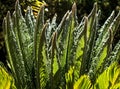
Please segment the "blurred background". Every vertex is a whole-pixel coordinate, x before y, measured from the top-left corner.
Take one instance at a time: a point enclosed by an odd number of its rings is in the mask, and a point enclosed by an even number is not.
[[[46,8],[45,13],[45,20],[50,19],[48,18],[52,19],[52,18],[56,13],[57,15],[57,23],[61,23],[60,22],[63,16],[67,11],[67,10],[71,10],[71,8],[74,2],[76,2],[77,6],[77,11],[78,21],[80,21],[84,15],[88,15],[91,11],[95,2],[99,3],[98,4],[98,7],[102,12],[100,20],[100,23],[98,24],[102,25],[104,22],[109,16],[114,9],[116,14],[120,11],[120,0],[43,0],[45,1],[41,0],[19,0],[19,1],[21,5],[23,16],[24,14],[24,13],[28,5],[31,6],[33,6],[34,12],[36,16],[38,9],[39,11],[40,5],[45,4]],[[3,19],[6,15],[8,10],[12,13],[13,13],[15,6],[15,4],[16,0],[0,0],[0,61],[2,61],[5,65],[6,66],[7,66],[6,59],[6,54],[7,56],[4,42],[4,36],[2,27],[2,23]],[[120,38],[120,25],[119,28],[117,32],[113,41],[113,46],[117,43]]]

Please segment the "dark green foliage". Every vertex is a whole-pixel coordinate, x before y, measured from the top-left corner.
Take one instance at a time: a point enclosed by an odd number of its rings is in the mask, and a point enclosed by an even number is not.
[[[99,20],[100,25],[104,23],[105,20],[109,15],[112,11],[113,10],[117,11],[114,13],[117,14],[117,13],[120,9],[120,1],[118,0],[45,0],[45,2],[48,4],[47,9],[48,7],[48,11],[49,12],[45,13],[45,19],[50,18],[52,18],[55,13],[57,13],[58,14],[57,19],[56,23],[57,22],[58,24],[61,20],[61,19],[65,13],[68,9],[70,10],[72,5],[74,2],[75,1],[77,5],[77,14],[79,19],[77,20],[80,22],[82,17],[85,15],[89,14],[91,9],[92,9],[93,3],[96,2],[98,3],[98,8],[100,8],[102,12],[101,16],[100,21]],[[12,12],[14,11],[15,0],[7,0],[5,1],[1,0],[0,3],[0,11],[1,9],[0,14],[0,61],[4,62],[6,66],[6,53],[5,48],[6,48],[4,44],[4,36],[2,35],[3,31],[2,26],[2,22],[3,18],[6,14],[6,13],[8,10]],[[37,3],[34,2],[44,1],[43,0],[20,0],[20,5],[22,5],[22,13],[24,13],[24,11],[28,5],[37,6]],[[118,30],[113,40],[113,47],[115,46],[118,41],[120,37],[120,31]],[[35,11],[34,11],[35,13],[37,12]],[[39,8],[38,6],[37,8]],[[24,17],[24,14],[23,15]]]
[[[85,80],[86,87],[90,88],[92,83],[93,85],[99,76],[106,68],[110,66],[112,62],[118,61],[120,57],[120,45],[119,47],[120,42],[119,41],[112,51],[112,42],[115,34],[120,24],[120,13],[114,18],[114,10],[108,19],[105,22],[102,27],[98,28],[99,21],[100,17],[100,12],[97,8],[97,3],[95,3],[92,11],[88,16],[84,16],[80,23],[78,23],[76,4],[74,3],[71,11],[67,11],[59,25],[58,26],[56,22],[57,14],[53,17],[52,21],[48,20],[45,23],[44,18],[44,5],[41,7],[36,20],[34,17],[33,13],[30,7],[28,7],[27,11],[24,19],[21,12],[21,8],[17,0],[15,7],[15,11],[11,17],[9,10],[3,21],[3,26],[5,37],[5,41],[7,49],[8,57],[8,62],[12,71],[12,75],[15,80],[15,84],[18,89],[66,89],[72,89],[77,85],[73,83],[81,84]],[[88,79],[87,75],[90,77],[91,81]],[[82,86],[84,89],[85,85]],[[87,80],[84,79],[87,78]]]

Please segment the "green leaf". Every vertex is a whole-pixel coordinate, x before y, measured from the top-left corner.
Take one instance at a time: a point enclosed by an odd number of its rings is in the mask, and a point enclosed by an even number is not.
[[[119,41],[115,46],[113,50],[113,51],[110,52],[110,55],[107,59],[105,63],[105,68],[109,66],[112,62],[117,61],[119,61],[120,57],[120,50],[119,52],[120,48],[120,39]]]
[[[36,87],[39,89],[41,88],[39,87],[42,87],[40,80],[41,75],[42,77],[42,72],[40,75],[40,70],[41,72],[43,67],[44,69],[43,65],[44,67],[43,58],[42,51],[43,49],[43,45],[45,41],[44,37],[45,39],[45,34],[46,26],[43,27],[44,23],[44,6],[42,6],[39,12],[37,17],[35,29],[34,38],[34,56],[35,60],[34,58],[35,64],[34,63],[35,67],[34,65],[35,70],[35,74],[36,78],[35,77],[36,81]]]
[[[99,70],[100,74],[102,72],[104,68],[104,64],[110,54],[110,52],[112,47],[111,43],[112,45],[112,39],[113,39],[112,35],[113,36],[112,32],[111,27],[114,22],[111,22],[117,18],[114,19],[114,12],[112,12],[111,16],[107,19],[103,26],[100,30],[101,31],[99,35],[98,36],[97,41],[96,39],[95,45],[92,51],[91,60],[92,58],[91,66],[89,72],[89,73],[91,77],[91,79],[96,77],[95,76],[97,77],[97,73]],[[117,24],[113,24],[116,26],[117,26]],[[102,65],[102,69],[101,67]]]
[[[12,62],[14,69],[12,69],[13,73],[13,77],[14,76],[17,83],[18,83],[18,79],[19,80],[19,84],[21,84],[21,87],[25,87],[27,85],[23,85],[26,84],[26,72],[24,63],[23,58],[23,57],[22,53],[20,49],[20,45],[18,44],[18,40],[13,29],[14,29],[13,26],[13,25],[9,11],[6,17],[6,21],[5,22],[7,23],[5,23],[7,27],[6,27],[5,31],[6,29],[6,38],[4,38],[9,40],[7,41],[6,39],[6,43],[8,44],[7,48],[8,46],[8,51],[10,52],[9,56],[10,56],[12,60],[11,64]]]
[[[88,76],[87,75],[82,75],[75,83],[74,85],[74,89],[90,89],[91,85],[91,83]]]
[[[2,67],[0,63],[0,89],[16,89],[15,84],[14,86],[14,81],[13,77],[11,77],[3,66]]]
[[[71,68],[67,71],[69,72],[65,74],[66,84],[66,89],[73,89],[73,75],[74,67],[69,67]]]
[[[94,86],[94,89],[109,89],[107,88],[112,89],[118,89],[114,87],[119,87],[120,89],[119,84],[120,79],[119,81],[120,72],[120,68],[118,64],[119,63],[113,62],[115,63],[112,63],[108,69],[107,69],[98,77]]]

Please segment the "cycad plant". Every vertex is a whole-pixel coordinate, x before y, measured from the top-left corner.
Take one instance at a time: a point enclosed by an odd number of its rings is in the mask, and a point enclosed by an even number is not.
[[[28,7],[25,17],[23,17],[19,3],[19,1],[17,1],[15,6],[15,10],[11,17],[9,10],[3,21],[3,26],[8,56],[8,64],[11,70],[11,73],[15,81],[15,85],[17,89],[88,89],[92,88],[99,89],[104,89],[116,87],[118,88],[120,87],[119,78],[120,74],[119,70],[120,70],[118,62],[120,58],[120,39],[114,48],[112,48],[112,43],[115,33],[119,26],[120,22],[120,12],[115,18],[115,14],[114,10],[102,26],[99,26],[100,11],[97,10],[97,6],[96,2],[93,9],[89,15],[84,17],[79,24],[78,22],[76,4],[74,3],[71,11],[67,11],[58,26],[56,22],[57,14],[53,17],[52,21],[48,20],[45,23],[44,18],[44,6],[41,6],[40,10],[38,14],[37,19],[34,18],[31,7]],[[109,84],[103,88],[101,88],[103,80],[101,78],[103,75]],[[113,75],[116,78],[112,78]],[[106,78],[110,76],[110,79]]]

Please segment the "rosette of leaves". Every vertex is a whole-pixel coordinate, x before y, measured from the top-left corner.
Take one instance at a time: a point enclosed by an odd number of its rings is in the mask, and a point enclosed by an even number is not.
[[[87,89],[100,86],[99,82],[102,80],[99,77],[113,62],[119,61],[120,57],[120,40],[113,49],[112,47],[112,41],[120,23],[120,12],[115,18],[114,14],[115,14],[114,10],[102,26],[99,26],[100,11],[97,10],[97,6],[96,2],[93,9],[89,15],[84,17],[79,24],[76,16],[77,11],[76,4],[74,4],[71,11],[67,11],[63,18],[58,26],[56,22],[57,14],[53,17],[52,21],[48,20],[45,23],[44,18],[44,6],[41,7],[36,20],[34,17],[31,7],[28,7],[25,17],[23,17],[19,3],[19,1],[17,1],[15,6],[15,10],[11,17],[9,10],[3,21],[3,26],[5,37],[5,41],[7,49],[8,57],[8,64],[10,68],[15,81],[15,86],[19,89],[76,89]],[[116,81],[120,81],[118,77],[116,77]],[[117,71],[117,74],[120,75],[120,71]],[[116,83],[112,82],[111,86]],[[110,72],[110,76],[113,74]],[[117,66],[119,65],[114,65]]]

